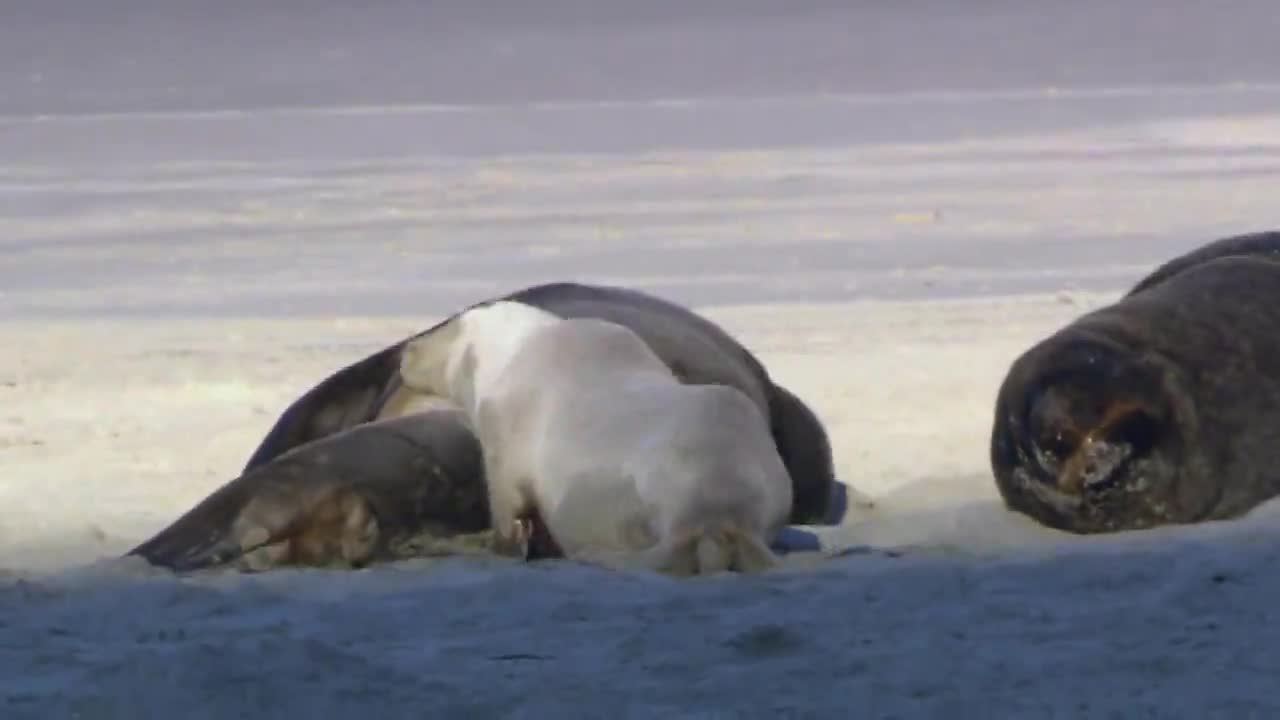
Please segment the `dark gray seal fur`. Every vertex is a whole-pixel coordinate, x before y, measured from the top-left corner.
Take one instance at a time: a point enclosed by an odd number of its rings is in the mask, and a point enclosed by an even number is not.
[[[227,483],[163,530],[128,553],[146,559],[150,564],[183,572],[236,563],[244,569],[259,570],[288,565],[353,567],[425,554],[419,542],[423,538],[449,538],[486,531],[490,521],[481,448],[460,411],[435,409],[364,424],[299,446],[249,470]]]
[[[1114,304],[1086,314],[1028,350],[1013,363],[998,394],[990,451],[997,486],[1007,505],[1047,526],[1077,533],[1109,532],[1226,519],[1239,516],[1280,493],[1280,284],[1280,232],[1228,237],[1164,264]]]

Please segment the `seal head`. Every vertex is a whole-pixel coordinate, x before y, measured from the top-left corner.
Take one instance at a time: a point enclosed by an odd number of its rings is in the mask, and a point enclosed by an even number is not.
[[[1182,477],[1189,462],[1186,430],[1195,424],[1189,407],[1179,402],[1178,371],[1160,356],[1120,345],[1114,340],[1073,327],[1024,354],[1014,364],[999,394],[990,457],[1000,491],[1009,506],[1051,527],[1077,533],[1110,532],[1186,521],[1202,514],[1215,498],[1201,497]]]

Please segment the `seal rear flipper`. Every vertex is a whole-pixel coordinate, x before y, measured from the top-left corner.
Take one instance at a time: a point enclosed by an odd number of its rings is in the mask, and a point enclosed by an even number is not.
[[[249,569],[263,569],[283,564],[327,565],[335,562],[359,566],[373,557],[378,540],[378,521],[369,503],[355,488],[342,486],[336,477],[290,458],[241,476],[228,483],[150,539],[127,553],[177,572],[186,572],[244,561]]]
[[[335,489],[318,496],[307,497],[305,492],[272,493],[248,498],[246,502],[233,502],[215,494],[148,541],[128,553],[142,557],[152,564],[179,572],[187,572],[240,562],[245,569],[263,570],[286,564],[321,566],[329,565],[360,566],[372,560],[378,548],[379,524],[370,504],[353,489]]]
[[[241,561],[251,570],[288,564],[359,566],[375,560],[407,557],[400,549],[403,540],[407,554],[420,544],[412,541],[477,533],[488,528],[487,488],[479,443],[459,410],[438,408],[394,418],[369,422],[299,447],[225,484],[151,539],[129,552],[160,566],[183,572]]]
[[[649,557],[645,564],[660,572],[679,577],[729,572],[748,574],[760,573],[775,567],[780,563],[778,557],[763,540],[754,534],[733,526],[729,526],[718,529],[698,531],[673,540],[669,540],[642,554]]]
[[[244,552],[242,538],[234,537],[235,522],[251,498],[251,489],[246,481],[247,476],[241,476],[221,488],[152,537],[128,552],[126,556],[139,556],[152,565],[166,568],[176,572],[186,572],[221,565],[235,560]]]

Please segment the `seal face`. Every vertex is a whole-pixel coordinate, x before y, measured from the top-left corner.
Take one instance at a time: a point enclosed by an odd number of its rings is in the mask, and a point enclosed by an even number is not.
[[[1085,315],[1026,351],[1013,362],[997,396],[990,452],[996,484],[1008,507],[1053,528],[1079,533],[1112,532],[1236,517],[1280,492],[1280,357],[1280,262],[1271,259],[1280,247],[1280,233],[1213,245],[1167,264],[1118,302]]]
[[[1176,521],[1176,498],[1169,496],[1177,484],[1171,481],[1182,461],[1179,425],[1173,414],[1159,368],[1142,366],[1120,349],[1068,335],[1040,346],[1040,352],[1022,357],[1015,365],[1003,389],[993,436],[992,462],[1001,491],[1009,506],[1055,528],[1077,532],[1096,532],[1152,526]]]

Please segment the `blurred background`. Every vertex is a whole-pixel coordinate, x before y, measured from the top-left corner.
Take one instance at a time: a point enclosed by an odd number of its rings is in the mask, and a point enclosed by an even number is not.
[[[1270,226],[1280,154],[1280,12],[1267,0],[1138,2],[646,0],[290,2],[147,0],[48,2],[4,0],[0,29],[0,316],[111,313],[319,314],[442,313],[482,296],[543,280],[572,278],[633,284],[691,303],[773,302],[1121,288],[1159,260],[1220,235]]]

